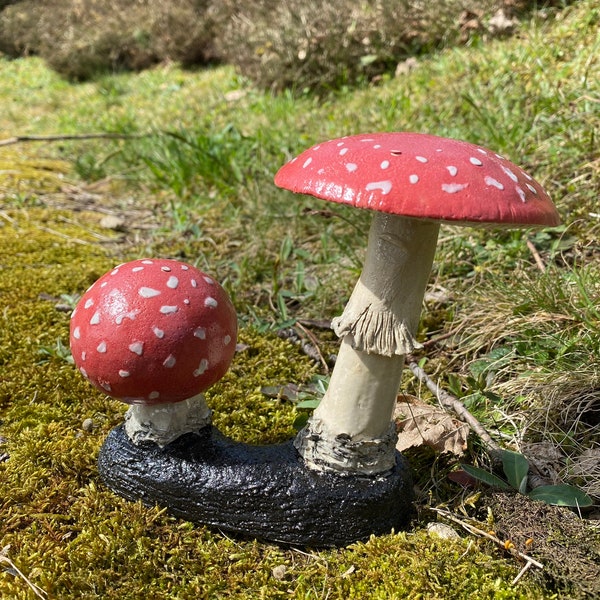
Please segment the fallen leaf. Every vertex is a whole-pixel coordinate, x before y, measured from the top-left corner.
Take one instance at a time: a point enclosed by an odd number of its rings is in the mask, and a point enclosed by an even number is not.
[[[414,446],[427,445],[440,452],[449,452],[458,456],[462,455],[467,446],[467,438],[469,431],[468,425],[457,420],[441,408],[420,402],[417,398],[404,396],[402,401],[397,402],[394,416],[398,433],[397,450],[402,451]]]

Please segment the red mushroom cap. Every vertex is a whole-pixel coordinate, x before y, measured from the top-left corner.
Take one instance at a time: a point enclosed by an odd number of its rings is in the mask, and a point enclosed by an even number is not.
[[[400,132],[358,135],[331,140],[311,147],[282,167],[275,176],[276,185],[292,191],[340,203],[408,217],[456,222],[556,226],[561,222],[556,208],[540,184],[516,165],[490,150],[470,143],[425,134]]]
[[[159,404],[182,401],[204,391],[223,376],[229,367],[235,351],[237,328],[236,312],[226,292],[216,281],[193,266],[175,260],[145,259],[119,265],[96,281],[84,294],[72,314],[70,330],[70,343],[74,362],[84,376],[94,385],[105,393],[129,403]]]

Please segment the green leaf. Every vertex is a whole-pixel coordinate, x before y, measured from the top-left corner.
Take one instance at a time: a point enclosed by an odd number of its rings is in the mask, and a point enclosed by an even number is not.
[[[503,450],[501,455],[504,472],[510,485],[524,495],[526,492],[527,480],[527,476],[529,468],[529,464],[527,460],[522,454],[506,450]]]
[[[462,469],[467,473],[476,479],[481,481],[491,486],[498,487],[502,489],[510,489],[510,486],[505,481],[493,474],[481,468],[470,465],[461,464]]]
[[[319,399],[307,399],[305,400],[299,401],[296,405],[297,408],[304,409],[314,409],[319,405],[320,401]]]
[[[581,490],[573,486],[565,484],[559,485],[549,485],[537,487],[527,494],[530,499],[542,501],[554,505],[576,507],[584,507],[591,506],[593,502],[591,498]]]

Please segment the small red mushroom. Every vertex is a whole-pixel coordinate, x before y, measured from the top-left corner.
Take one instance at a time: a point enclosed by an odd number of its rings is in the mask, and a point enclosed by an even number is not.
[[[334,139],[311,147],[282,167],[275,176],[275,183],[281,187],[327,200],[374,211],[365,262],[361,276],[342,315],[333,320],[333,328],[342,341],[336,364],[327,393],[297,440],[297,447],[309,466],[316,469],[365,474],[385,472],[393,466],[395,459],[393,413],[405,355],[419,345],[415,339],[423,298],[435,252],[440,223],[498,226],[503,227],[554,226],[559,224],[559,214],[541,185],[516,165],[491,150],[462,141],[415,133],[376,133]]]
[[[96,281],[83,295],[72,314],[70,330],[70,345],[75,365],[89,382],[105,393],[127,403],[155,409],[137,411],[147,420],[148,415],[165,414],[165,407],[179,405],[174,411],[185,408],[191,399],[196,399],[193,406],[204,400],[197,397],[223,376],[228,369],[235,352],[237,328],[237,319],[234,307],[224,289],[212,278],[191,265],[176,260],[160,259],[142,259],[119,265]]]

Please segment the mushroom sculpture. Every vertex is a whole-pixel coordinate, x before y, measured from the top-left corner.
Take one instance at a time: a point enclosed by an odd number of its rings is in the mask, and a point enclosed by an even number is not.
[[[440,223],[508,227],[557,226],[560,218],[550,199],[539,183],[517,166],[490,150],[470,143],[424,134],[404,132],[358,135],[331,140],[311,147],[282,167],[275,177],[276,185],[292,191],[347,205],[374,211],[363,271],[341,316],[331,323],[341,342],[338,358],[325,396],[296,440],[296,448],[311,469],[347,474],[381,474],[391,471],[397,460],[395,445],[396,436],[392,418],[405,356],[419,345],[415,338],[423,299],[435,252]]]
[[[322,474],[307,468],[291,441],[258,447],[228,438],[211,424],[211,414],[202,393],[226,372],[235,353],[236,314],[223,288],[213,279],[191,265],[174,260],[146,259],[121,264],[102,276],[84,294],[72,314],[70,342],[74,363],[82,375],[100,391],[130,404],[124,423],[110,430],[98,456],[99,475],[107,486],[123,497],[165,507],[175,516],[223,530],[286,543],[326,546],[342,545],[403,526],[410,514],[410,478],[401,461],[391,475],[348,480],[335,474]]]
[[[229,439],[210,424],[210,412],[201,393],[224,374],[235,351],[236,315],[224,291],[210,277],[181,262],[150,259],[123,264],[103,276],[83,295],[71,319],[71,344],[74,360],[81,373],[101,390],[131,404],[125,425],[115,427],[109,434],[98,457],[99,472],[109,487],[126,498],[167,507],[173,515],[225,530],[283,543],[316,546],[338,546],[401,528],[411,519],[412,483],[408,466],[395,447],[396,435],[392,420],[405,355],[418,346],[415,336],[441,222],[505,226],[557,225],[558,214],[542,187],[518,167],[490,150],[464,142],[416,133],[383,133],[340,138],[312,147],[281,168],[275,179],[276,184],[292,191],[374,211],[364,269],[343,314],[332,325],[342,341],[328,391],[306,426],[294,440],[260,447]]]
[[[202,393],[221,378],[228,369],[235,352],[237,329],[237,317],[233,306],[225,291],[215,280],[191,265],[174,260],[160,259],[142,259],[119,265],[99,279],[85,292],[72,314],[70,330],[70,343],[74,362],[86,379],[103,392],[131,405],[126,415],[125,431],[134,444],[151,442],[163,447],[185,433],[196,432],[210,424],[211,415]]]

